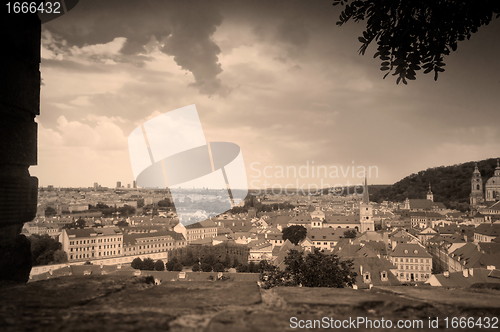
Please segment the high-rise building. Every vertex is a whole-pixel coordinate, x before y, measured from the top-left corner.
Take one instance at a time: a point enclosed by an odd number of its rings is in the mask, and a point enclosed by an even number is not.
[[[98,182],[95,182],[94,185],[94,191],[97,191],[99,187]]]
[[[117,181],[116,186],[116,188],[121,188],[121,182],[119,181]]]
[[[133,181],[133,187],[134,189],[137,188],[136,183],[136,181]]]
[[[129,184],[127,184],[127,188],[129,188],[130,190],[131,186],[130,184]]]

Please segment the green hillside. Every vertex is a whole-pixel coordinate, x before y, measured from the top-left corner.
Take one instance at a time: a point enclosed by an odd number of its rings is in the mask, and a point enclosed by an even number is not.
[[[474,162],[467,162],[467,163],[449,166],[443,166],[434,168],[430,168],[408,176],[396,183],[371,194],[370,197],[371,201],[381,202],[385,200],[401,202],[408,198],[412,199],[425,198],[428,190],[429,183],[431,184],[435,202],[443,202],[446,207],[467,211],[469,207],[470,181],[474,168]],[[497,163],[496,159],[489,159],[478,162],[478,167],[483,179],[483,186],[489,178],[493,176],[495,167]]]

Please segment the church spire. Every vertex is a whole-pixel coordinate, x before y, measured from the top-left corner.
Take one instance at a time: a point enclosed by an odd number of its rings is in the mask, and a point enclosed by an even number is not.
[[[364,186],[363,201],[364,204],[369,204],[369,194],[368,192],[367,177],[365,172],[365,182]]]

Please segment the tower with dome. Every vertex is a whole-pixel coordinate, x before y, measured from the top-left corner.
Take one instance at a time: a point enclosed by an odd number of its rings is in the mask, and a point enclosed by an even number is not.
[[[475,165],[471,180],[471,184],[470,203],[472,211],[478,211],[478,208],[491,206],[496,202],[500,201],[500,162],[497,158],[497,164],[492,177],[487,180],[483,187],[483,181],[481,173],[478,168],[477,162]]]
[[[488,201],[496,201],[500,200],[500,162],[498,158],[497,161],[497,165],[495,169],[493,177],[492,177],[486,182],[485,187],[485,200]]]

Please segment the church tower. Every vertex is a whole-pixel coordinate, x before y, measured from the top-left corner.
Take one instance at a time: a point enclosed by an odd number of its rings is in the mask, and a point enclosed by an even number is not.
[[[365,182],[364,187],[363,200],[360,206],[360,232],[362,233],[366,231],[375,231],[373,216],[373,210],[371,204],[370,206],[368,188],[366,174],[365,175]]]
[[[477,164],[476,162],[474,171],[472,175],[471,182],[471,187],[470,202],[471,208],[478,204],[483,202],[484,200],[483,185],[482,177],[480,171],[479,172]]]
[[[427,200],[429,200],[433,202],[433,194],[431,190],[431,185],[429,182],[429,189],[427,193]]]

